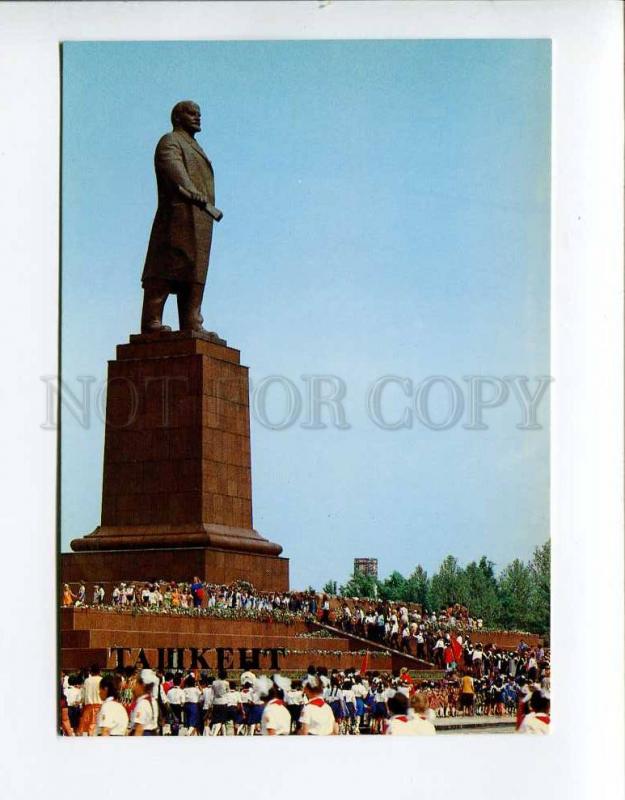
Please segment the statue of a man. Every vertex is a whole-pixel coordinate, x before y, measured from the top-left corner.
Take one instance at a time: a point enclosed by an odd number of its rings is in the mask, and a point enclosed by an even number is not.
[[[221,212],[214,208],[214,175],[211,162],[195,139],[195,134],[201,130],[201,114],[199,106],[191,101],[182,101],[175,105],[171,113],[173,131],[166,134],[159,140],[155,153],[155,166],[158,194],[158,206],[152,228],[142,279],[144,294],[141,324],[142,334],[172,330],[162,324],[164,306],[169,294],[176,294],[180,329],[207,333],[202,326],[203,319],[200,311],[208,267],[212,237],[213,219],[221,219]]]

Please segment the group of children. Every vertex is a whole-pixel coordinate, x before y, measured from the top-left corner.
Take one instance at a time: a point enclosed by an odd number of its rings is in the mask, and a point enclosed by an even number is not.
[[[519,692],[519,687],[510,677],[505,681],[501,678],[494,679],[484,678],[473,680],[473,696],[470,708],[470,714],[478,716],[515,716]],[[439,718],[457,717],[464,711],[461,701],[461,678],[436,682],[426,682],[420,689],[427,697],[429,706]]]
[[[292,680],[277,673],[269,677],[245,671],[237,681],[229,680],[225,671],[213,676],[204,673],[157,673],[138,665],[101,678],[95,665],[87,677],[80,674],[63,677],[63,732],[67,735],[93,735],[107,730],[102,717],[103,710],[117,719],[118,730],[124,730],[124,714],[129,733],[138,725],[143,732],[135,735],[252,735],[277,733],[285,735],[309,732],[310,716],[325,714],[325,731],[341,735],[378,734],[407,735],[432,735],[436,718],[470,715],[517,715],[516,728],[529,733],[546,733],[549,725],[549,683],[534,684],[523,680],[475,679],[467,672],[458,679],[415,683],[405,668],[394,674],[350,670],[340,671],[311,666],[301,679]],[[273,732],[272,723],[280,729]]]
[[[288,718],[288,729],[281,733],[299,734],[306,725],[307,716],[323,713],[318,709],[324,707],[327,718],[332,720],[333,733],[341,735],[359,735],[361,731],[380,734],[389,732],[388,725],[398,708],[411,718],[416,713],[410,704],[415,694],[411,678],[405,670],[398,676],[371,674],[362,675],[357,671],[338,672],[311,666],[301,679],[292,680],[277,673],[270,678],[247,671],[236,682],[228,679],[226,673],[220,672],[217,676],[174,673],[157,674],[138,665],[102,679],[95,665],[86,678],[82,673],[63,677],[64,734],[98,734],[102,726],[94,709],[99,713],[97,694],[86,704],[85,689],[103,681],[111,695],[104,698],[109,712],[118,706],[126,712],[131,732],[138,700],[149,694],[150,705],[145,705],[144,712],[153,717],[151,729],[163,735],[258,735],[266,732],[266,710],[269,701],[282,707]],[[421,717],[431,723],[432,711],[427,709],[427,698],[422,694],[415,707]],[[309,708],[311,701],[311,687],[318,687],[313,708]],[[151,686],[149,692],[144,692],[147,672]],[[107,685],[115,681],[115,692]],[[112,697],[117,706],[109,704]]]

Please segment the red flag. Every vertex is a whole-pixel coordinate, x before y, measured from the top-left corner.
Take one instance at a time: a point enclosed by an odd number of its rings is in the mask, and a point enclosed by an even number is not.
[[[368,664],[368,651],[366,651],[363,658],[360,669],[360,674],[364,676],[367,670]]]
[[[451,642],[451,646],[454,657],[454,660],[458,666],[462,663],[461,659],[463,654],[462,647],[456,638],[452,638]]]

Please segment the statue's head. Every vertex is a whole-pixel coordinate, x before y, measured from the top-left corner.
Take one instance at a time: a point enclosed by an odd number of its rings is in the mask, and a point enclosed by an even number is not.
[[[173,108],[171,112],[171,120],[173,128],[181,128],[192,135],[201,130],[201,113],[199,105],[192,101],[188,100],[184,100],[177,103]]]

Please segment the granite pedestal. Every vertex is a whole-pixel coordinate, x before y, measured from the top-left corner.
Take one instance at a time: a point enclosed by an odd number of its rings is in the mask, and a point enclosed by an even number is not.
[[[248,369],[240,364],[239,351],[194,332],[180,332],[131,336],[129,343],[117,346],[117,359],[109,361],[104,460],[101,525],[88,535],[71,542],[74,553],[61,555],[63,581],[190,580],[196,575],[209,582],[226,583],[242,578],[262,590],[288,590],[288,560],[278,557],[283,547],[264,538],[253,528]]]

